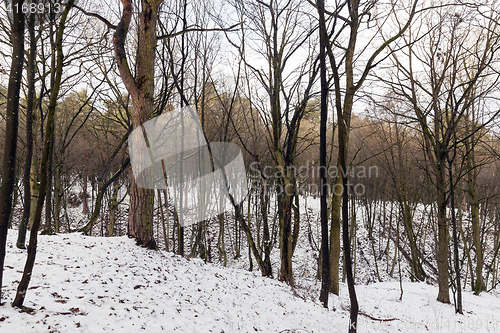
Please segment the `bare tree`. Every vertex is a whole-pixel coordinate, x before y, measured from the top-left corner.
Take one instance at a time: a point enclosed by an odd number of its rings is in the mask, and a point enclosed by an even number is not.
[[[74,0],[69,0],[65,7],[59,22],[57,33],[56,42],[57,61],[54,70],[54,83],[51,92],[46,126],[46,132],[41,164],[41,178],[40,191],[37,203],[35,215],[32,228],[30,231],[30,239],[28,247],[28,255],[24,269],[22,278],[19,284],[13,306],[22,307],[32,274],[35,261],[37,244],[38,229],[40,225],[42,211],[44,204],[50,170],[48,169],[53,144],[52,140],[54,131],[55,115],[57,100],[59,96],[59,92],[61,85],[63,66],[63,48],[62,43],[66,20],[69,12],[73,4]]]
[[[1,288],[3,279],[4,263],[6,252],[6,244],[9,221],[12,213],[12,198],[15,182],[16,157],[20,92],[22,77],[24,58],[24,29],[25,21],[24,14],[20,11],[13,10],[13,19],[11,23],[12,58],[7,95],[6,126],[5,140],[2,159],[2,170],[0,190],[0,229],[0,304],[2,299]],[[13,8],[22,8],[23,0],[13,0],[12,3]]]
[[[410,9],[407,13],[407,21],[396,29],[392,37],[382,42],[369,54],[366,48],[357,49],[358,38],[362,29],[361,24],[365,21],[368,27],[374,17],[376,2],[370,1],[362,2],[358,0],[336,1],[332,11],[325,13],[319,12],[320,18],[319,22],[322,36],[327,42],[326,47],[332,73],[335,93],[334,99],[338,125],[338,143],[339,147],[338,158],[340,173],[338,177],[342,177],[343,192],[335,195],[342,195],[342,218],[344,265],[347,278],[351,304],[349,332],[356,332],[357,326],[358,304],[355,291],[351,257],[350,242],[348,227],[349,221],[349,198],[348,194],[349,186],[347,181],[349,136],[351,117],[356,94],[362,86],[373,67],[380,61],[379,56],[390,45],[398,41],[408,28],[415,14],[417,1],[412,2]],[[404,12],[402,8],[398,8],[394,5],[390,5],[387,9],[390,15],[397,15]],[[332,252],[336,253],[341,244],[338,239],[331,239]],[[340,236],[340,226],[332,222],[332,233]],[[343,48],[338,48],[340,37],[345,37],[347,42]],[[331,275],[335,284],[338,280],[338,271],[333,271]],[[383,27],[378,26],[372,36],[378,36]],[[340,211],[340,206],[333,206],[333,210]],[[338,268],[338,264],[332,264],[331,269]],[[339,69],[341,65],[345,65],[344,72]],[[367,60],[363,63],[362,53]],[[378,22],[387,22],[386,18]],[[333,202],[340,204],[340,199]],[[354,67],[359,68],[357,74]],[[332,261],[339,258],[332,257]]]
[[[448,185],[452,186],[453,179],[446,174],[448,160],[455,146],[462,143],[467,136],[454,140],[458,126],[465,118],[477,97],[487,95],[494,85],[478,93],[475,88],[483,80],[498,80],[491,67],[499,45],[495,12],[488,8],[483,12],[484,8],[444,6],[427,17],[427,29],[423,36],[417,33],[419,26],[411,30],[405,40],[410,44],[404,52],[407,60],[403,61],[394,54],[393,59],[397,69],[395,74],[399,81],[391,83],[396,95],[406,101],[415,114],[414,118],[420,129],[424,144],[424,150],[435,178],[435,188],[437,201],[438,241],[437,247],[438,281],[439,286],[438,301],[445,303],[450,303],[449,290],[448,241],[449,225],[447,221],[446,208],[450,198],[447,193]],[[458,281],[460,268],[456,266],[455,271]],[[413,44],[421,38],[423,45]],[[424,73],[416,68],[425,68]],[[458,259],[455,251],[455,262]]]

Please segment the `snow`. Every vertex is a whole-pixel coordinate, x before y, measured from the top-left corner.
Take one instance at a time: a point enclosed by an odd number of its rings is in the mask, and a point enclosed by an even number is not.
[[[301,278],[294,289],[274,279],[260,277],[258,273],[205,263],[201,260],[184,258],[166,252],[149,250],[136,246],[133,240],[123,237],[104,238],[83,236],[75,233],[50,236],[39,236],[37,259],[25,304],[34,311],[23,312],[10,306],[23,270],[26,252],[15,247],[16,230],[9,230],[4,276],[4,306],[0,307],[0,331],[5,332],[143,332],[278,332],[347,332],[349,301],[346,284],[341,284],[341,296],[330,295],[330,309],[324,309],[318,300],[320,284],[317,280]],[[495,291],[475,296],[468,291],[464,292],[464,315],[455,314],[453,305],[436,302],[437,287],[423,283],[403,282],[403,298],[400,302],[400,283],[395,281],[356,286],[361,313],[380,319],[396,319],[389,321],[374,320],[364,315],[359,315],[358,332],[500,332],[500,294]]]

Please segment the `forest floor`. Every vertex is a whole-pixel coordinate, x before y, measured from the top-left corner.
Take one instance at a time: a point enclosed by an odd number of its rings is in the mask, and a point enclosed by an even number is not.
[[[341,284],[340,296],[330,295],[330,309],[324,309],[318,300],[320,282],[314,279],[296,277],[297,285],[294,289],[274,279],[260,277],[258,273],[206,263],[199,259],[187,259],[162,251],[153,251],[138,247],[128,237],[87,237],[75,233],[39,237],[37,260],[25,302],[26,309],[22,310],[10,307],[24,267],[26,252],[15,247],[17,230],[9,230],[2,302],[6,302],[0,309],[0,332],[7,332],[161,332],[347,332],[349,301],[346,284]],[[455,314],[453,305],[436,302],[437,287],[424,283],[402,282],[403,292],[402,301],[399,281],[360,285],[356,287],[360,308],[358,332],[500,332],[500,293],[494,290],[476,297],[469,291],[464,292],[464,315]]]

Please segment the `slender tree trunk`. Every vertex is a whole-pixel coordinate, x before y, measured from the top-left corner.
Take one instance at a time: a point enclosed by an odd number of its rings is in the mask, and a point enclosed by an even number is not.
[[[279,277],[280,280],[285,282],[290,285],[294,284],[292,268],[292,243],[291,212],[291,204],[292,196],[285,194],[281,196],[281,201],[280,205],[281,209],[280,224],[279,232],[280,254],[281,267]],[[284,192],[288,183],[283,183],[282,193]]]
[[[326,172],[327,149],[326,144],[328,109],[328,86],[326,68],[326,53],[325,49],[326,39],[326,35],[320,31],[320,70],[321,92],[320,130],[320,148],[319,152],[320,164],[320,210],[321,232],[321,250],[322,262],[321,273],[322,282],[320,296],[320,300],[325,308],[328,308],[328,304],[330,287],[330,251],[328,229],[328,209],[327,200],[328,196]],[[318,0],[317,4],[320,17],[324,17],[325,7],[324,0]]]
[[[472,232],[473,244],[476,251],[476,270],[475,268],[476,281],[472,280],[474,293],[475,295],[479,295],[481,291],[486,289],[482,275],[483,257],[483,253],[481,244],[480,233],[479,210],[479,201],[477,191],[477,172],[475,162],[475,156],[474,148],[472,144],[473,136],[466,141],[466,149],[468,153],[466,158],[467,168],[467,173],[468,191],[470,203],[472,228]]]
[[[165,219],[164,206],[162,203],[162,198],[161,194],[162,190],[159,189],[157,190],[158,196],[159,207],[161,220],[162,230],[162,234],[164,242],[165,250],[168,251],[168,242],[167,229],[165,225]],[[168,207],[166,204],[165,206],[167,209],[167,219],[168,217]],[[165,190],[164,189],[165,193],[167,192],[166,188]],[[167,201],[166,199],[165,202]]]
[[[338,132],[339,138],[339,158],[340,170],[342,177],[343,186],[342,203],[342,232],[344,256],[344,266],[347,279],[350,301],[351,302],[349,328],[349,333],[355,333],[357,330],[357,319],[359,307],[356,294],[352,263],[351,249],[349,233],[349,186],[347,178],[348,171],[347,164],[347,158],[349,137],[350,113],[346,110],[352,110],[354,92],[347,92],[344,104],[344,111],[339,116],[339,128]],[[351,68],[352,64],[347,68]]]
[[[294,222],[292,236],[292,257],[299,239],[300,223],[300,209],[299,194],[297,191],[294,196],[294,201],[296,202],[292,205],[293,209],[294,217]]]
[[[88,206],[87,200],[88,192],[87,193],[88,178],[85,166],[83,172],[82,178],[83,177],[82,197],[82,206],[83,206],[82,210],[82,214],[87,215],[89,211]]]
[[[6,114],[5,139],[3,150],[2,165],[2,173],[0,189],[0,294],[0,302],[1,304],[2,294],[1,290],[3,279],[4,263],[6,252],[6,244],[9,220],[12,212],[12,198],[15,182],[16,155],[17,145],[18,119],[20,92],[24,59],[24,13],[13,10],[13,21],[11,27],[12,59],[8,85]],[[12,0],[12,6],[22,7],[23,0]]]
[[[28,30],[30,38],[30,48],[28,60],[28,91],[26,113],[26,154],[23,175],[24,202],[23,213],[19,228],[17,243],[17,248],[25,249],[26,233],[29,223],[31,208],[31,186],[30,181],[32,157],[33,153],[33,115],[34,105],[35,83],[35,71],[36,49],[36,41],[34,27],[34,16],[30,14],[28,22]]]
[[[166,225],[163,225],[163,231],[164,235],[165,247],[166,251],[169,251],[170,248],[169,243],[169,236],[170,222],[169,204],[168,199],[168,191],[166,188],[164,191],[164,195],[166,214]]]
[[[79,231],[84,233],[87,235],[91,234],[92,227],[97,221],[99,217],[103,199],[106,191],[109,186],[125,171],[130,162],[130,158],[127,157],[122,163],[120,168],[112,177],[102,184],[101,180],[98,187],[98,191],[97,196],[95,202],[93,211],[89,221],[85,226],[79,229]]]
[[[408,240],[410,246],[411,262],[411,266],[412,272],[416,278],[420,281],[424,281],[426,276],[422,266],[419,259],[418,252],[415,235],[413,230],[412,215],[410,207],[407,201],[400,200],[401,204],[401,208],[403,213],[403,218],[405,230]]]
[[[339,262],[341,253],[340,252],[340,243],[341,221],[341,207],[342,191],[338,190],[343,187],[341,175],[339,173],[335,176],[331,205],[331,219],[330,242],[330,267],[331,271],[330,276],[331,280],[330,291],[339,296],[339,275],[340,269]],[[339,169],[338,164],[337,167]]]
[[[218,215],[219,229],[217,246],[219,254],[219,262],[223,264],[225,268],[227,264],[227,256],[225,248],[225,239],[224,234],[225,215],[226,214],[222,213]]]
[[[62,42],[66,19],[73,4],[74,0],[69,0],[62,14],[57,32],[56,47],[56,66],[54,72],[54,84],[51,91],[47,116],[46,132],[41,164],[40,168],[41,172],[40,192],[36,208],[35,217],[33,223],[33,227],[30,232],[30,239],[28,247],[28,253],[21,281],[18,286],[17,293],[12,305],[16,307],[22,307],[32,274],[36,256],[38,229],[41,222],[41,216],[45,198],[46,192],[48,188],[49,166],[50,153],[54,131],[55,115],[57,100],[61,84],[63,65],[63,57]]]
[[[269,194],[266,191],[266,187],[261,185],[266,181],[261,177],[260,198],[260,206],[263,225],[263,236],[262,240],[264,253],[264,262],[265,272],[263,272],[263,275],[268,276],[272,276],[272,268],[270,258],[273,243],[270,236],[268,213]]]
[[[446,181],[445,172],[446,170],[444,161],[443,159],[438,162],[437,169],[438,170],[436,179],[438,212],[437,211],[438,227],[437,261],[438,271],[438,295],[437,300],[443,303],[450,303],[449,290],[448,252],[448,228],[446,212]]]
[[[118,203],[118,194],[120,185],[119,182],[119,177],[117,177],[113,183],[113,188],[112,201],[109,209],[110,209],[109,223],[108,228],[107,237],[111,237],[115,235],[116,214]]]
[[[52,222],[52,193],[53,195],[52,187],[53,173],[52,175],[53,156],[55,135],[55,131],[51,131],[52,138],[46,138],[46,140],[50,141],[48,162],[47,167],[47,185],[46,183],[47,188],[45,192],[46,193],[45,208],[45,225],[44,223],[42,234],[47,235],[53,235]],[[46,132],[46,136],[50,133]]]
[[[60,231],[61,221],[60,217],[61,213],[63,194],[64,196],[63,190],[63,186],[61,178],[61,172],[60,167],[57,167],[57,168],[55,176],[55,191],[54,195],[55,195],[54,215],[55,229],[55,233],[59,233]]]
[[[453,176],[452,167],[453,169],[453,159],[449,159],[448,168],[449,173],[450,193],[450,204],[452,220],[453,238],[454,260],[455,278],[456,284],[457,298],[455,306],[456,313],[464,314],[463,313],[462,296],[462,292],[460,270],[460,260],[459,256],[458,243],[457,222],[455,210],[455,192]]]

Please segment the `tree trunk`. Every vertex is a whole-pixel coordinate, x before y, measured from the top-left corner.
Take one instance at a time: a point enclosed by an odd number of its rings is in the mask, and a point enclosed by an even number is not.
[[[142,0],[140,8],[138,23],[137,43],[135,64],[136,70],[135,77],[131,73],[125,49],[125,42],[132,17],[132,0],[122,0],[123,10],[121,19],[116,29],[113,39],[116,60],[120,75],[125,86],[132,98],[133,105],[132,122],[134,128],[142,126],[144,122],[150,119],[154,110],[154,69],[157,40],[156,36],[157,26],[158,8],[162,1],[150,1]],[[154,191],[138,187],[132,174],[131,175],[129,192],[130,198],[130,205],[128,225],[128,235],[135,238],[138,244],[151,248],[157,248],[153,236],[153,225]]]
[[[462,296],[462,292],[460,270],[460,263],[458,245],[458,241],[457,222],[455,210],[455,191],[452,168],[453,168],[453,159],[449,158],[448,161],[449,181],[450,185],[450,204],[452,220],[453,236],[454,265],[457,297],[455,307],[456,313],[463,314]],[[456,139],[455,142],[455,150],[454,155],[456,155]]]
[[[330,276],[331,282],[330,287],[330,291],[336,295],[339,295],[339,276],[340,268],[339,264],[340,256],[340,243],[341,221],[341,205],[342,193],[339,189],[343,188],[341,174],[337,174],[334,181],[334,184],[331,203],[331,219],[330,242],[330,269],[331,271]]]
[[[438,225],[437,263],[438,269],[438,295],[437,300],[443,303],[450,303],[449,290],[448,251],[448,228],[446,212],[446,183],[445,172],[446,170],[443,158],[438,162],[437,169],[438,171],[436,177],[437,195],[438,213],[437,211]]]
[[[38,229],[41,222],[41,216],[46,193],[48,189],[49,166],[50,152],[54,135],[55,112],[61,83],[63,66],[63,57],[62,42],[66,19],[73,4],[74,0],[69,0],[62,14],[57,32],[56,47],[56,66],[54,69],[54,84],[51,91],[47,115],[46,132],[41,164],[40,168],[41,172],[40,191],[38,199],[33,223],[33,227],[30,232],[30,239],[28,247],[28,253],[21,281],[18,286],[17,293],[12,305],[16,307],[22,307],[32,274],[36,256]]]
[[[2,161],[2,170],[0,190],[0,294],[0,304],[2,297],[2,288],[5,254],[6,256],[6,242],[9,222],[12,211],[12,198],[15,182],[16,157],[18,126],[18,117],[20,94],[24,57],[24,13],[15,11],[13,13],[13,21],[11,27],[12,55],[12,59],[8,85],[6,115],[5,138]],[[12,6],[18,8],[22,8],[23,0],[12,0]]]
[[[88,192],[87,193],[88,178],[85,166],[83,172],[82,178],[83,177],[82,196],[82,214],[87,215],[89,211],[88,206],[87,200]]]
[[[59,233],[60,231],[61,221],[60,217],[61,213],[63,194],[64,196],[62,180],[61,171],[60,167],[57,167],[57,169],[55,177],[55,194],[54,192],[55,198],[54,214],[55,229],[55,233]]]
[[[474,148],[471,144],[473,141],[473,136],[466,141],[467,158],[466,156],[467,172],[468,192],[469,196],[471,213],[472,231],[473,244],[476,251],[476,267],[475,271],[476,279],[473,283],[474,294],[479,295],[481,291],[486,289],[482,275],[483,257],[483,253],[481,244],[480,233],[479,208],[479,201],[477,191],[477,173],[475,161]]]
[[[45,225],[44,223],[42,234],[47,235],[53,235],[52,222],[52,193],[53,195],[52,186],[53,175],[52,172],[53,160],[53,156],[55,136],[55,131],[51,132],[52,137],[46,137],[45,140],[50,142],[48,154],[47,175],[47,185],[46,183],[47,188],[45,192],[46,193],[45,208]],[[47,131],[45,135],[50,135]]]
[[[218,239],[217,246],[219,254],[219,262],[223,264],[225,268],[227,264],[227,256],[225,248],[224,233],[225,233],[224,229],[225,219],[225,213],[221,213],[218,217],[219,227]]]
[[[272,276],[272,268],[270,259],[271,251],[273,246],[273,242],[271,240],[269,227],[268,212],[269,195],[266,191],[266,188],[263,184],[265,180],[261,176],[261,184],[259,198],[260,196],[260,206],[263,225],[263,239],[262,239],[264,254],[264,258],[265,276]]]
[[[136,239],[138,245],[153,249],[157,247],[153,237],[153,219],[154,197],[152,190],[140,188],[136,184],[133,175],[130,180],[131,184],[129,189],[130,203],[128,226],[128,236]]]
[[[416,244],[416,240],[413,229],[412,216],[411,209],[406,200],[400,200],[401,207],[403,214],[403,218],[405,230],[408,240],[410,246],[411,262],[411,266],[412,272],[416,278],[420,281],[424,281],[426,276],[422,266],[419,259],[417,246]]]
[[[90,218],[89,222],[83,227],[78,230],[87,235],[91,234],[92,227],[97,220],[100,215],[100,211],[105,193],[110,184],[114,182],[124,171],[130,163],[130,159],[128,156],[122,163],[120,169],[111,177],[105,182],[103,184],[101,180],[98,187],[99,187],[97,196],[95,202],[94,209]]]
[[[119,182],[119,177],[117,177],[113,183],[113,188],[112,201],[109,209],[110,209],[109,223],[108,228],[107,237],[111,237],[115,235],[116,214],[118,203],[118,194],[120,185]]]
[[[297,191],[294,196],[294,201],[296,202],[292,205],[294,216],[294,222],[292,236],[292,257],[299,239],[300,225],[300,209],[299,194]]]
[[[23,175],[24,202],[23,215],[19,227],[17,243],[17,248],[25,249],[26,233],[29,223],[31,208],[31,186],[30,181],[32,157],[33,153],[33,114],[34,104],[35,80],[36,41],[34,27],[34,16],[30,15],[28,23],[28,30],[30,38],[30,48],[28,60],[28,91],[26,113],[26,154]]]
[[[322,280],[320,296],[320,301],[326,309],[328,305],[330,286],[330,251],[328,229],[328,207],[327,200],[328,196],[326,170],[327,151],[326,144],[328,109],[328,87],[326,67],[326,34],[320,30],[320,70],[321,92],[320,130],[320,147],[319,151],[320,169],[320,210],[321,232],[321,255],[322,259],[321,276]],[[318,0],[317,4],[320,17],[324,18],[325,7],[324,0]]]

